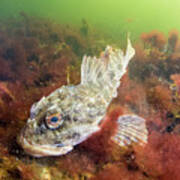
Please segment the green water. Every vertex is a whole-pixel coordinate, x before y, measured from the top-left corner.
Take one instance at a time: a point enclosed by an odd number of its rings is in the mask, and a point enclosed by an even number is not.
[[[167,33],[173,29],[180,30],[180,19],[179,21],[180,13],[180,0],[0,0],[0,17],[4,18],[8,16],[18,16],[19,12],[24,12],[30,15],[45,17],[52,19],[60,23],[79,24],[83,18],[97,28],[105,30],[114,35],[117,35],[121,32],[131,31],[134,35],[138,35],[142,32],[150,31],[155,29]]]

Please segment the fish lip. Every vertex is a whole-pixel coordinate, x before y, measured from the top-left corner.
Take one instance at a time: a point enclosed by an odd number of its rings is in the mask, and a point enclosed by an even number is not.
[[[37,157],[54,156],[58,156],[67,154],[67,153],[73,149],[73,146],[69,145],[64,146],[62,145],[57,146],[59,145],[52,146],[48,145],[43,145],[33,144],[27,140],[27,139],[22,136],[24,135],[20,135],[17,140],[18,144],[23,148],[26,153],[32,156]]]

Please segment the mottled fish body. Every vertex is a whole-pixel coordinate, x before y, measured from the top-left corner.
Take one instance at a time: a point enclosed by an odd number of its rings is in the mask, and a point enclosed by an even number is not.
[[[136,52],[131,45],[129,38],[126,52],[125,55],[121,49],[114,49],[108,46],[105,51],[101,54],[100,58],[84,56],[81,67],[81,83],[76,86],[63,86],[57,89],[48,96],[43,98],[38,102],[32,105],[30,116],[18,139],[18,141],[27,153],[37,157],[62,155],[67,153],[72,150],[74,146],[82,142],[95,132],[97,132],[100,128],[99,124],[105,116],[107,108],[112,100],[117,96],[117,88],[119,87],[121,78],[125,73],[129,62]],[[145,120],[137,116],[132,118],[130,114],[127,118],[119,118],[117,122],[119,127],[116,135],[111,139],[120,145],[125,145],[134,142],[146,143],[147,139],[147,131],[145,125]],[[122,143],[127,141],[129,143]],[[132,121],[133,118],[136,121]]]

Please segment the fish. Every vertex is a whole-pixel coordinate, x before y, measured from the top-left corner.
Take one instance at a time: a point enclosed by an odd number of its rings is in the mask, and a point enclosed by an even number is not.
[[[82,60],[81,69],[81,82],[77,85],[64,85],[45,97],[44,96],[37,102],[33,104],[30,110],[30,116],[21,131],[19,136],[17,137],[17,141],[22,147],[27,154],[37,157],[52,156],[57,156],[64,155],[73,150],[74,147],[89,138],[93,134],[101,129],[100,125],[106,114],[108,108],[113,98],[117,97],[117,89],[120,85],[120,79],[125,74],[129,62],[133,57],[135,53],[135,50],[132,46],[129,36],[127,39],[127,47],[125,52],[121,49],[112,48],[111,46],[107,46],[103,53],[98,58],[96,57],[84,56]],[[125,116],[119,117],[117,121],[118,127],[116,134],[112,137],[112,141],[121,146],[129,144],[132,142],[140,142],[144,145],[147,141],[147,131],[144,119],[138,116],[132,115],[127,115]]]

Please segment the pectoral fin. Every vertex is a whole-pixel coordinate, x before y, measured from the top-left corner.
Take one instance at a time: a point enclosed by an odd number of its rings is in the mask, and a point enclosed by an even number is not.
[[[132,143],[137,143],[141,145],[143,145],[147,143],[148,133],[145,122],[145,119],[142,118],[136,115],[122,115],[124,116],[120,116],[117,121],[118,125],[118,128],[116,133],[111,139],[116,143],[121,146],[126,146],[131,144]]]

